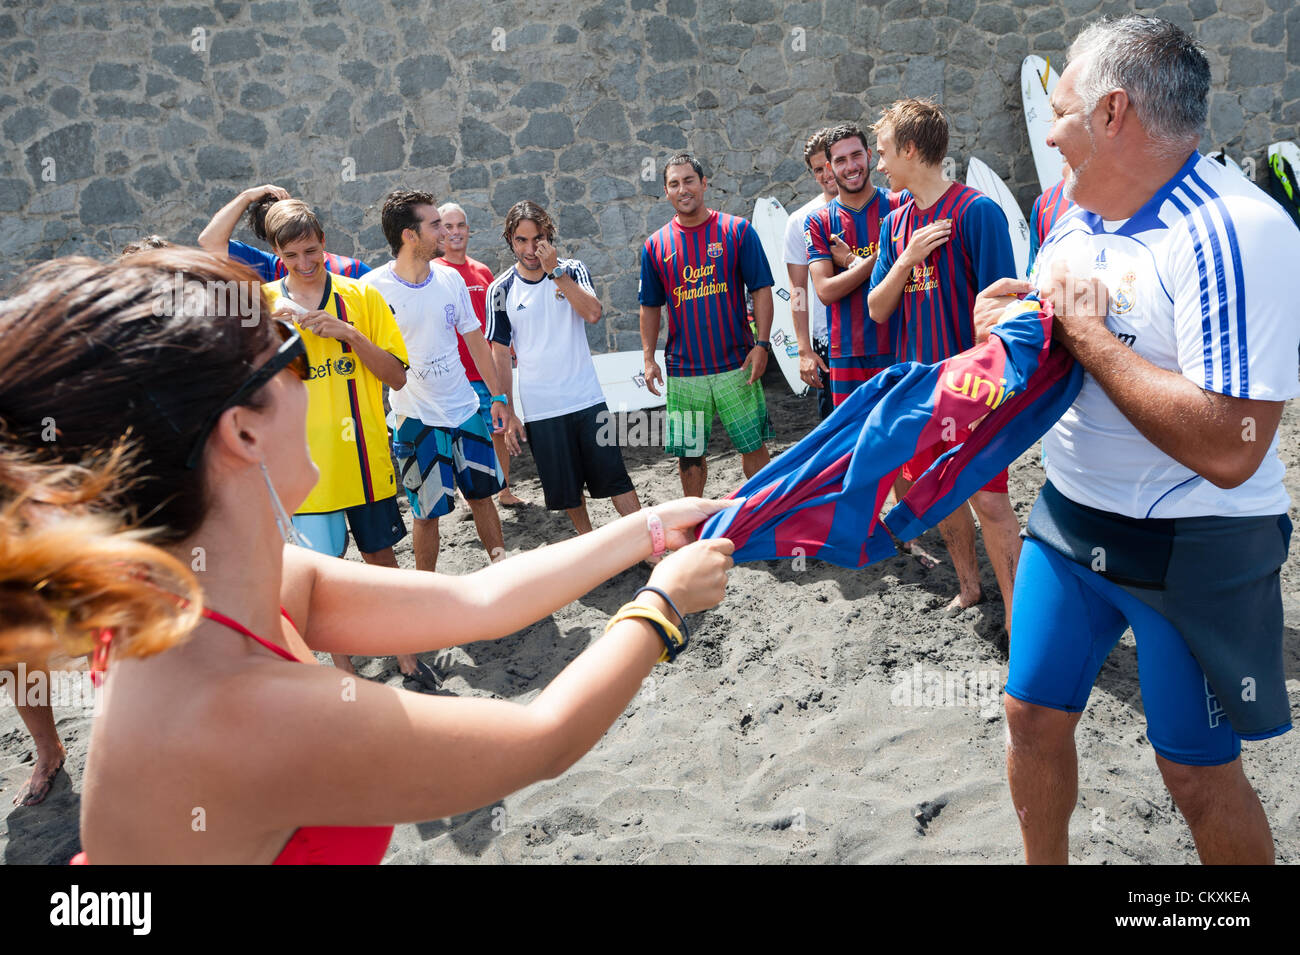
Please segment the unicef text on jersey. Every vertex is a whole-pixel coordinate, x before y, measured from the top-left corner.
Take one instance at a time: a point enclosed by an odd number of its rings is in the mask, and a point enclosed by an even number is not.
[[[355,374],[356,364],[354,357],[344,355],[336,359],[328,359],[322,364],[309,367],[308,381],[319,379],[336,374],[347,377]]]

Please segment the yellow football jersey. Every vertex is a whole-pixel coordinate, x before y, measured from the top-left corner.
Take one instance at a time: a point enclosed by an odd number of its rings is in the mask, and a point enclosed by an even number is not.
[[[309,448],[320,473],[319,481],[296,513],[326,513],[395,496],[396,486],[383,404],[383,382],[361,362],[348,344],[301,329],[311,370],[307,383],[309,398],[307,421]],[[394,315],[378,290],[354,279],[331,274],[327,278],[323,300],[319,308],[355,327],[372,343],[409,366],[409,356]],[[283,279],[265,285],[273,312],[282,302],[291,303]]]

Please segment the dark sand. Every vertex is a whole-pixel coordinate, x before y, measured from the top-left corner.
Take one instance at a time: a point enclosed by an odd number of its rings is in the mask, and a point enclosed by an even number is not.
[[[958,589],[949,563],[929,571],[899,556],[858,572],[810,561],[801,572],[776,561],[737,567],[722,606],[693,620],[693,646],[674,666],[657,666],[642,692],[596,747],[567,773],[464,816],[397,827],[388,862],[1015,862],[1022,858],[1018,831],[1005,780],[1001,688],[1006,672],[1002,606],[991,570],[983,570],[986,602],[948,619],[939,610]],[[1127,635],[1105,665],[1078,731],[1081,797],[1071,825],[1071,857],[1085,863],[1189,863],[1197,860],[1190,835],[1161,782],[1145,732],[1133,640]],[[448,691],[527,702],[603,629],[604,622],[647,576],[634,568],[520,634],[425,657],[448,675]],[[10,801],[29,773],[33,747],[6,696],[0,715],[0,852],[7,863],[62,863],[79,848],[77,817],[90,724],[82,713],[56,713],[70,759],[52,794],[41,807],[13,808]],[[1300,733],[1244,746],[1244,761],[1273,827],[1280,863],[1300,859]],[[623,452],[645,505],[680,495],[675,463],[656,446]],[[529,549],[572,533],[566,517],[534,507],[502,513],[508,550]],[[765,379],[779,452],[815,424],[814,401],[794,398],[773,369]],[[439,571],[462,575],[487,563],[464,505],[444,521]],[[1288,688],[1300,695],[1300,548],[1295,548],[1283,571]],[[742,482],[739,461],[718,426],[711,445],[709,494],[724,495]],[[1044,476],[1034,447],[1011,468],[1011,498],[1022,523]],[[1291,496],[1300,500],[1300,419],[1291,407],[1283,419],[1281,446]],[[532,461],[516,458],[515,484],[524,499],[542,501]],[[394,659],[356,659],[361,674],[400,686]],[[615,516],[607,501],[590,507],[597,526]],[[945,552],[936,532],[921,541],[936,556]],[[404,566],[412,563],[409,536],[397,552]],[[937,699],[934,684],[946,677],[953,690]]]

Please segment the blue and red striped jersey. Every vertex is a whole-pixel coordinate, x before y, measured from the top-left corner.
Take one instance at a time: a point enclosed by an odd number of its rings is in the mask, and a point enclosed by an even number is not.
[[[646,241],[642,250],[639,304],[651,307],[669,306],[665,359],[667,375],[681,377],[720,373],[740,367],[755,343],[747,321],[744,288],[753,290],[774,285],[760,239],[747,219],[711,210],[708,218],[698,226],[685,228],[674,218]]]
[[[228,257],[254,268],[264,283],[269,283],[284,277],[288,272],[281,259],[276,255],[237,240],[230,240],[228,244]],[[364,262],[348,257],[325,252],[325,265],[328,272],[352,278],[358,278],[372,270]]]
[[[1073,402],[1082,384],[1083,370],[1062,346],[1051,343],[1051,311],[1029,298],[999,323],[985,343],[934,365],[898,364],[868,380],[805,438],[773,460],[731,496],[745,498],[744,503],[709,517],[698,531],[701,539],[725,537],[733,541],[735,562],[811,556],[845,567],[860,567],[897,553],[885,526],[902,541],[910,540],[940,522],[1038,439]],[[962,442],[936,460],[881,522],[879,513],[901,466],[918,452],[939,442],[951,428]]]
[[[1017,276],[1007,219],[996,202],[974,188],[954,182],[937,202],[925,210],[917,209],[913,199],[888,215],[882,225],[881,248],[870,282],[872,288],[882,282],[916,230],[941,219],[953,219],[952,236],[913,270],[891,322],[898,324],[895,337],[897,360],[933,364],[974,346],[973,307],[977,293],[997,279]]]
[[[877,188],[862,208],[855,211],[837,198],[808,216],[805,237],[809,262],[831,260],[830,236],[836,234],[861,257],[872,257],[878,250],[881,224],[888,213],[901,205],[904,194],[892,193]],[[891,335],[891,323],[873,323],[867,308],[868,281],[829,306],[830,357],[867,357],[893,354],[895,350]],[[834,275],[844,270],[836,266]]]
[[[1074,203],[1064,196],[1065,180],[1062,180],[1038,196],[1033,203],[1030,220],[1030,252],[1027,269],[1031,272],[1038,252],[1051,229],[1064,214],[1074,207]]]

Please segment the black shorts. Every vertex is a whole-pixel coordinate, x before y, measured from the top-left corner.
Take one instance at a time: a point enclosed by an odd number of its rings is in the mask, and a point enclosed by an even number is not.
[[[526,435],[544,492],[545,507],[549,510],[569,510],[583,505],[583,484],[592,498],[606,498],[633,491],[634,487],[626,470],[616,438],[617,430],[608,426],[609,414],[605,402],[564,415],[525,423]],[[610,440],[598,440],[598,436],[608,436]]]

